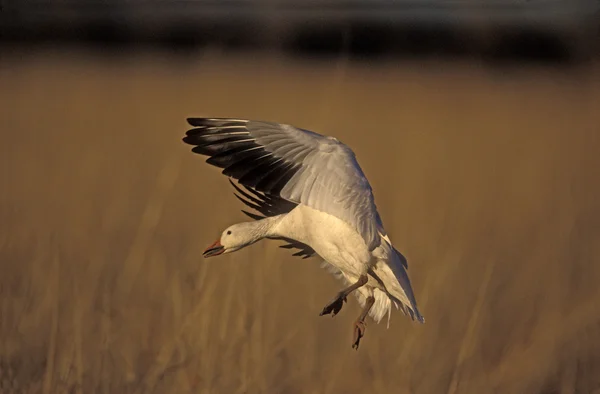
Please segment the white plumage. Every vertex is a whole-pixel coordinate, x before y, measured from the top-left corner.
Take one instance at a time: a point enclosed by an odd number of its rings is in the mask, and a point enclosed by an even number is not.
[[[364,310],[355,324],[355,348],[364,334],[364,318],[368,313],[377,323],[388,313],[388,327],[392,305],[423,324],[424,319],[419,312],[407,272],[406,259],[394,248],[377,211],[371,187],[356,159],[354,152],[336,139],[284,124],[225,118],[192,118],[187,120],[194,128],[187,132],[184,142],[195,146],[192,151],[209,156],[207,162],[223,169],[223,174],[235,179],[246,191],[232,183],[241,196],[237,195],[244,203],[260,212],[263,216],[244,212],[257,221],[236,224],[223,231],[221,238],[205,251],[206,257],[234,251],[265,238],[283,240],[288,243],[281,247],[299,249],[298,255],[305,258],[317,255],[324,260],[324,266],[349,285],[323,309],[322,314],[338,314],[348,294],[353,291]]]

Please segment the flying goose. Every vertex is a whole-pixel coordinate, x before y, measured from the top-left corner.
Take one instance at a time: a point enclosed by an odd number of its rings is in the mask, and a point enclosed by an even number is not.
[[[273,239],[286,242],[281,247],[297,250],[293,255],[305,258],[317,256],[324,260],[323,266],[347,284],[323,309],[319,315],[337,315],[350,294],[354,293],[363,309],[354,324],[353,348],[357,349],[365,331],[365,318],[370,315],[377,324],[388,313],[388,328],[392,305],[421,324],[425,321],[419,311],[407,272],[408,266],[405,257],[394,248],[377,211],[371,187],[350,148],[334,138],[285,124],[230,118],[187,118],[188,123],[194,127],[187,131],[183,141],[194,146],[191,151],[208,157],[207,163],[223,169],[222,173],[229,177],[239,199],[262,215],[242,211],[255,221],[234,224],[223,231],[219,239],[207,248],[203,254],[206,258],[236,251],[263,239]],[[240,186],[232,182],[233,177]]]

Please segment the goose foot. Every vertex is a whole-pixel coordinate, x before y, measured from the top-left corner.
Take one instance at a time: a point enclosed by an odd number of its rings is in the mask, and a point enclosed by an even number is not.
[[[332,317],[338,314],[341,309],[342,309],[343,303],[348,301],[347,300],[346,295],[342,293],[340,293],[340,294],[325,306],[321,312],[320,315],[321,316],[329,314],[332,314]]]
[[[343,305],[343,302],[347,302],[346,297],[358,288],[364,285],[368,282],[368,278],[366,274],[362,274],[359,278],[356,283],[351,284],[351,285],[339,292],[337,296],[329,303],[325,306],[320,314],[320,316],[326,315],[331,313],[333,318],[341,309]]]
[[[364,321],[359,321],[354,322],[354,337],[352,347],[353,349],[358,350],[359,344],[361,339],[364,335],[366,329],[366,325]]]
[[[373,296],[369,296],[366,300],[362,311],[360,315],[357,319],[354,324],[354,338],[352,348],[358,351],[359,344],[361,339],[364,335],[366,329],[366,325],[365,320],[370,310],[375,302],[375,298]]]

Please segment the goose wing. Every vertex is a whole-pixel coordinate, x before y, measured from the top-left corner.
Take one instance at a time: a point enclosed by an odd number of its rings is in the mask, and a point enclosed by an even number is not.
[[[277,196],[297,204],[304,204],[314,209],[328,213],[350,224],[363,238],[371,251],[381,243],[378,230],[381,226],[371,187],[357,161],[353,151],[335,138],[324,136],[314,132],[279,123],[226,118],[189,118],[188,122],[193,128],[187,131],[183,141],[194,146],[193,152],[208,156],[207,163],[222,168],[222,173],[237,180],[240,184],[271,196]]]

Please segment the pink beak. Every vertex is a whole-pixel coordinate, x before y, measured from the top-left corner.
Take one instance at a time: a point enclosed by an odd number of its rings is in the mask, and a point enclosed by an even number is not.
[[[219,239],[211,245],[204,251],[203,256],[204,258],[215,256],[222,254],[225,250],[225,249],[221,244]]]

